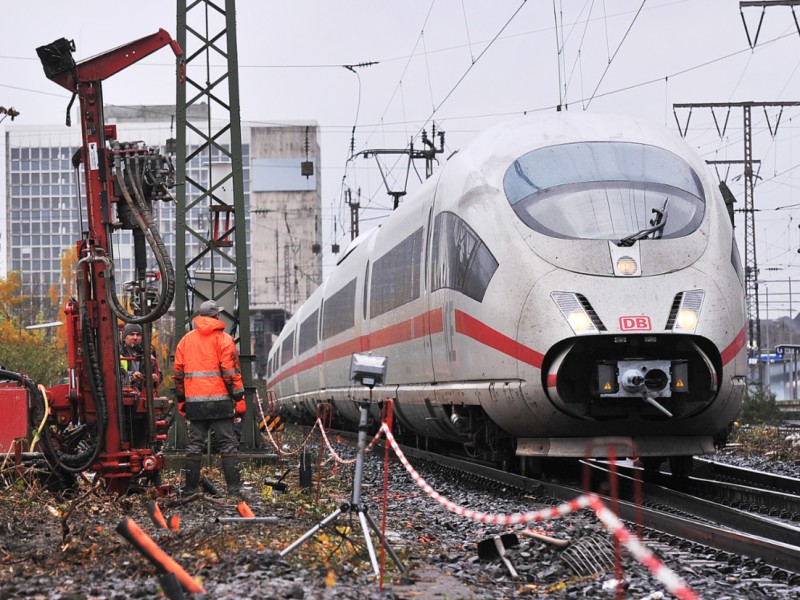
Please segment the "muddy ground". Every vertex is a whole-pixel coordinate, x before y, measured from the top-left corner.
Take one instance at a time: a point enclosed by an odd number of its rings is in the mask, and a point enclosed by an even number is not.
[[[276,517],[275,523],[243,524],[223,524],[216,521],[220,517],[238,517],[239,498],[204,494],[158,497],[154,491],[123,497],[108,493],[89,477],[81,477],[69,497],[51,494],[30,472],[15,477],[14,483],[0,490],[0,600],[23,598],[83,599],[155,597],[161,593],[160,571],[116,531],[125,518],[130,517],[168,555],[176,561],[214,598],[301,598],[336,587],[338,573],[359,585],[370,582],[371,568],[349,544],[342,544],[323,532],[301,546],[294,554],[282,560],[277,553],[348,498],[346,476],[328,472],[322,486],[320,503],[315,502],[316,488],[300,491],[296,471],[286,477],[288,492],[280,495],[256,484],[275,477],[276,467],[247,464],[243,472],[249,488],[249,504],[257,516]],[[155,501],[166,519],[176,516],[181,520],[177,531],[164,530],[151,518],[148,503]],[[204,474],[224,492],[223,478],[217,468],[204,467]],[[179,485],[179,474],[166,471],[164,483]]]
[[[557,551],[548,545],[524,542],[510,553],[523,577],[512,581],[501,562],[478,560],[476,544],[495,533],[491,528],[474,524],[441,509],[420,491],[396,461],[390,470],[386,537],[406,567],[404,575],[387,559],[382,591],[364,549],[360,525],[355,515],[346,512],[283,558],[278,553],[351,498],[352,467],[338,466],[328,457],[322,465],[318,502],[316,469],[311,489],[301,489],[296,459],[278,463],[246,464],[243,473],[249,489],[249,504],[257,517],[276,517],[275,523],[222,524],[218,517],[236,517],[238,498],[207,495],[156,497],[154,490],[123,497],[107,493],[101,483],[82,475],[69,496],[50,493],[39,476],[30,471],[20,473],[7,462],[0,471],[0,600],[23,598],[86,600],[165,597],[163,574],[115,530],[126,517],[130,517],[213,598],[479,598],[532,597],[595,598],[611,575],[604,573],[581,579],[558,560]],[[435,489],[469,508],[502,512],[539,509],[545,504],[509,493],[504,501],[446,480],[436,482]],[[764,457],[769,462],[800,466],[800,450],[769,434],[759,433],[738,439],[728,456]],[[382,460],[372,455],[365,469],[363,496],[375,521],[381,526],[383,486]],[[591,517],[576,515],[547,524],[543,532],[560,537],[587,535],[600,528]],[[629,597],[643,598],[664,591],[644,570],[629,564]],[[177,516],[181,520],[177,532],[161,528],[149,517],[148,503],[155,501],[166,518]],[[287,492],[281,495],[262,483],[286,471]],[[204,467],[204,475],[224,492],[221,472],[213,467]],[[179,486],[181,474],[170,470],[164,474],[164,483]],[[342,445],[342,456],[353,458],[352,446]]]

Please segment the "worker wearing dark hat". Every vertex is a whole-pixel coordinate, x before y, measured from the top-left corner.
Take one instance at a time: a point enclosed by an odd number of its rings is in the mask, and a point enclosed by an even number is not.
[[[233,418],[238,404],[243,405],[245,394],[239,357],[233,338],[224,331],[224,323],[218,319],[220,308],[212,299],[201,304],[197,315],[192,322],[194,329],[186,334],[178,343],[175,353],[173,381],[179,406],[183,403],[186,418],[189,423],[187,448],[185,493],[193,493],[198,489],[202,456],[209,430],[214,432],[222,457],[222,467],[229,495],[242,495],[238,456],[238,441],[235,434]]]
[[[120,350],[120,363],[123,375],[126,375],[129,384],[141,391],[144,386],[144,378],[142,360],[143,353],[142,340],[142,328],[139,324],[129,323],[124,326],[122,336],[122,342]],[[154,388],[158,387],[163,379],[163,375],[158,367],[156,359],[151,357],[151,370]]]

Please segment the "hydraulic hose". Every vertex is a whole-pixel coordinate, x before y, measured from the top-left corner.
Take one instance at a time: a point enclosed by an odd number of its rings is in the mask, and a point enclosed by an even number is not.
[[[121,166],[120,153],[115,153],[114,162],[117,173],[117,179],[124,198],[130,209],[139,229],[144,235],[152,249],[158,265],[163,287],[158,300],[151,311],[144,315],[138,316],[128,312],[119,301],[116,294],[116,287],[113,264],[109,263],[109,284],[107,288],[107,294],[115,313],[118,318],[127,323],[135,323],[139,324],[151,322],[166,314],[174,298],[175,286],[175,276],[174,269],[163,241],[153,223],[152,218],[143,197],[141,190],[137,189],[134,181],[135,177],[130,177],[136,197],[136,202],[132,197],[125,180],[125,176]],[[138,177],[138,166],[134,175]]]
[[[100,446],[99,441],[95,447],[73,455],[67,454],[56,448],[52,440],[49,427],[44,426],[41,430],[42,435],[41,439],[49,456],[53,459],[59,469],[69,472],[78,473],[87,470],[93,463],[99,454]],[[46,415],[46,405],[43,395],[34,381],[27,376],[19,373],[0,369],[0,378],[16,381],[23,385],[31,394],[38,410]]]

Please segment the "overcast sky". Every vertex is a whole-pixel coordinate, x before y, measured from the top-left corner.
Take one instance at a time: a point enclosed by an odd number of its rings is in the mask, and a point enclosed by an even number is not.
[[[236,7],[242,120],[260,122],[315,120],[321,127],[325,270],[335,261],[329,252],[335,236],[344,247],[349,240],[349,215],[342,208],[342,182],[362,192],[362,231],[389,213],[390,202],[373,159],[347,163],[352,126],[356,125],[355,148],[400,148],[433,121],[446,133],[446,155],[461,147],[480,130],[496,122],[534,111],[553,111],[559,103],[574,111],[628,113],[660,123],[677,133],[672,103],[800,101],[800,41],[790,7],[770,7],[765,14],[755,51],[750,49],[737,0],[410,0],[402,2],[355,0],[239,0]],[[18,124],[61,124],[70,97],[44,76],[34,49],[62,37],[75,40],[78,61],[164,28],[177,38],[174,2],[148,0],[125,5],[89,0],[73,3],[51,0],[4,1],[0,18],[0,105],[19,110]],[[800,163],[797,123],[800,108],[784,109],[777,134],[773,140],[763,110],[753,110],[753,158],[763,161],[755,194],[757,253],[762,280],[800,279],[800,199],[795,189]],[[163,49],[104,83],[105,101],[112,104],[174,104],[174,64],[170,49]],[[743,153],[741,109],[731,111],[726,132],[721,140],[708,109],[693,112],[686,138],[707,160],[742,160]],[[735,194],[743,201],[739,166],[726,175]],[[762,9],[745,9],[752,38]],[[367,62],[379,63],[351,72],[342,66]],[[399,183],[405,178],[405,169],[394,168],[390,176]],[[718,109],[717,118],[723,123],[727,112]],[[774,129],[778,111],[768,114]],[[412,171],[409,189],[419,180]],[[744,222],[736,222],[741,237]]]

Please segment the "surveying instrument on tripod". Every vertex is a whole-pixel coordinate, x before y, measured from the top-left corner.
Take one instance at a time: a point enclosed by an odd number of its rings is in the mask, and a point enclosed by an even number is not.
[[[281,558],[294,550],[318,531],[335,520],[343,513],[357,514],[375,576],[380,576],[380,570],[370,532],[370,528],[380,540],[381,538],[380,530],[363,505],[361,499],[363,468],[368,423],[369,407],[373,400],[372,396],[374,386],[384,384],[387,364],[387,357],[361,353],[352,354],[350,373],[350,380],[369,388],[368,399],[358,399],[360,415],[358,430],[357,447],[351,502],[343,504],[279,553]],[[392,560],[402,573],[405,567],[389,544],[383,539],[383,545]]]

